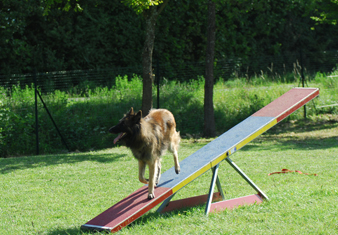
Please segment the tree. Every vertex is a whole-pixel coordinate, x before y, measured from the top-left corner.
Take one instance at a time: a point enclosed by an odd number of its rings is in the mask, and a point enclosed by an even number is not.
[[[338,0],[318,0],[317,3],[318,4],[316,10],[317,16],[312,16],[311,18],[316,21],[320,23],[326,23],[335,25],[337,24],[338,14]]]
[[[208,0],[208,15],[207,38],[206,60],[205,71],[205,83],[204,106],[204,135],[207,136],[212,137],[216,135],[215,130],[215,123],[213,103],[213,96],[214,74],[214,57],[216,26],[215,26],[216,4],[212,0]]]
[[[147,115],[153,104],[152,97],[152,86],[153,82],[152,63],[152,58],[154,45],[156,24],[158,17],[164,8],[167,4],[169,0],[164,0],[164,2],[161,0],[124,0],[123,2],[128,6],[133,8],[137,14],[142,14],[145,20],[146,28],[145,38],[142,55],[142,67],[143,71],[142,75],[143,79],[142,109],[143,115]]]

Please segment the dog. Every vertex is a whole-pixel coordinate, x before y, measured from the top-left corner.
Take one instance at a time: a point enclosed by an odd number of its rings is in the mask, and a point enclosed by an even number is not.
[[[141,110],[136,113],[135,114],[132,107],[129,112],[120,120],[118,124],[110,128],[108,132],[119,135],[114,140],[114,145],[118,142],[131,149],[134,157],[138,160],[139,174],[139,181],[148,185],[148,200],[155,198],[154,187],[159,183],[161,172],[161,156],[168,150],[173,153],[175,166],[176,175],[180,173],[180,167],[178,157],[178,150],[180,139],[180,133],[176,131],[176,123],[173,115],[169,110],[163,109],[152,109],[146,117],[142,118],[142,112]],[[147,164],[149,168],[149,180],[145,178],[145,168]]]

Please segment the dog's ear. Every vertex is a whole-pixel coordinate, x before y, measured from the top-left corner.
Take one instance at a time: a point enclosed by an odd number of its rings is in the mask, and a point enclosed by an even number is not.
[[[135,119],[135,122],[139,122],[142,117],[142,111],[140,110],[136,113],[135,117],[134,121]]]
[[[131,115],[135,114],[134,113],[133,108],[132,106],[128,114]]]

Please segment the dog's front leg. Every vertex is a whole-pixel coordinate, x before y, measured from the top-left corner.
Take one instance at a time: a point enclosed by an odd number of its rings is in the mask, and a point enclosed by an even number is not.
[[[155,196],[154,191],[156,176],[157,169],[157,165],[158,161],[156,160],[153,162],[148,162],[149,170],[149,177],[148,194],[148,199],[153,199]]]
[[[148,182],[145,178],[144,175],[145,177],[145,169],[146,165],[145,162],[144,162],[140,160],[138,161],[139,165],[139,180],[141,183],[148,184]]]

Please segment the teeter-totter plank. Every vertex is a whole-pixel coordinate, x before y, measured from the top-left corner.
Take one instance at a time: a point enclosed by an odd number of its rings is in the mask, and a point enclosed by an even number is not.
[[[272,127],[296,110],[320,94],[318,88],[293,88],[269,104],[246,119],[194,153],[180,162],[181,172],[178,176],[173,167],[162,174],[161,179],[158,185],[155,189],[155,198],[151,200],[147,200],[148,190],[147,185],[142,187],[82,226],[83,229],[98,230],[107,230],[111,232],[116,232],[129,224],[162,202],[164,203],[158,209],[159,212],[164,212],[184,207],[197,205],[206,202],[206,215],[210,212],[223,210],[227,208],[230,209],[239,205],[259,203],[268,198],[229,157],[229,156]],[[256,190],[258,194],[251,195],[244,197],[212,203],[212,200],[224,199],[223,192],[217,174],[219,163],[225,160]],[[209,194],[181,200],[170,202],[176,192],[201,175],[212,168],[213,174]],[[212,192],[216,183],[219,193]]]

